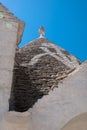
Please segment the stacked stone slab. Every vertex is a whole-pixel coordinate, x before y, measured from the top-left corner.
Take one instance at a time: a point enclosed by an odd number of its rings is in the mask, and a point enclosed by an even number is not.
[[[56,87],[56,82],[58,77],[61,77],[68,72],[76,68],[81,62],[76,58],[66,51],[60,47],[56,45],[47,39],[45,38],[39,38],[35,40],[34,40],[24,47],[20,49],[16,52],[16,56],[15,60],[16,60],[14,69],[14,73],[13,80],[11,96],[10,101],[10,110],[15,110],[21,112],[26,111],[33,106],[36,101],[44,95],[48,94],[49,91],[53,89],[53,87]]]
[[[19,42],[20,42],[23,31],[24,25],[25,24],[14,16],[13,15],[13,14],[9,12],[7,8],[5,8],[0,2],[0,120],[4,113],[5,114],[9,109],[9,102],[11,87],[12,83],[13,69],[14,65],[15,51]]]

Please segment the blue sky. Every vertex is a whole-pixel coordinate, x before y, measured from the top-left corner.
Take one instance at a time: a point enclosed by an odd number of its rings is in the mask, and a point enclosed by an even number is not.
[[[19,18],[25,22],[26,24],[22,40],[20,46],[22,46],[35,39],[39,37],[38,33],[38,29],[40,26],[44,26],[46,30],[46,35],[45,37],[52,41],[63,48],[67,50],[77,57],[81,60],[83,61],[87,60],[87,0],[13,0],[15,1],[9,0],[0,0],[1,4],[2,3],[12,12]]]

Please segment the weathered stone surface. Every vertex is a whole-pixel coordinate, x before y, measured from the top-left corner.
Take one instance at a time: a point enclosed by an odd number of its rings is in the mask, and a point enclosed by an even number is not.
[[[58,84],[58,88],[56,88],[52,91],[49,92],[49,95],[44,96],[43,98],[38,100],[38,102],[34,105],[32,109],[29,110],[30,113],[31,111],[32,118],[33,130],[59,130],[69,121],[74,117],[85,112],[87,112],[87,63],[84,63],[74,71],[65,79],[60,83]],[[84,127],[83,128],[84,130]]]
[[[19,28],[20,20],[19,20],[14,16],[13,15],[13,14],[9,12],[7,8],[5,8],[0,2],[0,120],[9,109],[9,101],[11,89],[12,81],[13,71],[15,55],[15,50],[17,47],[17,43],[18,45],[17,41],[18,37],[19,37],[19,39],[22,37],[20,36],[22,35],[18,36],[19,29],[20,30]],[[23,30],[23,27],[20,32],[21,32],[20,34],[22,34]],[[22,25],[24,25],[23,23],[22,21]]]
[[[57,46],[48,40],[41,37],[32,42],[24,47],[20,49],[17,48],[18,43],[22,35],[23,28],[25,24],[19,20],[2,5],[0,3],[0,130],[59,130],[70,120],[75,116],[84,112],[87,112],[87,63],[82,64],[79,68],[80,61],[76,58],[63,49]],[[10,112],[6,115],[8,108],[11,110],[19,111],[17,112]],[[18,112],[23,112],[28,110],[28,112],[22,113]],[[15,54],[15,48],[16,50],[16,57]],[[13,83],[12,80],[12,75],[13,77]],[[13,64],[15,60],[15,65]],[[14,72],[14,77],[13,75]],[[12,89],[11,87],[12,84]],[[10,101],[9,99],[10,96]]]
[[[57,46],[48,40],[44,38],[40,38],[30,43],[24,47],[18,50],[17,51],[15,60],[15,64],[13,80],[12,91],[10,101],[10,110],[15,110],[21,112],[25,111],[32,107],[36,101],[44,95],[48,94],[48,93],[53,87],[56,81],[57,81],[56,78],[61,76],[68,71],[72,70],[78,66],[81,62],[76,58],[63,49]]]
[[[23,113],[15,112],[11,112],[11,114],[9,114],[1,121],[0,128],[4,128],[0,130],[14,130],[14,129],[11,128],[15,128],[15,130],[19,130],[23,129],[24,130],[59,130],[69,121],[71,120],[70,125],[67,125],[62,129],[66,128],[73,129],[73,121],[75,125],[78,129],[76,129],[74,126],[74,129],[78,130],[81,128],[84,130],[86,130],[86,124],[87,114],[82,114],[82,116],[76,117],[78,115],[85,112],[87,113],[87,63],[83,63],[83,64],[70,74],[69,74],[67,78],[62,81],[63,82],[58,84],[58,88],[56,88],[52,91],[49,92],[49,95],[44,96],[41,100],[40,98],[37,103],[30,109],[27,112]],[[76,119],[72,120],[70,119],[72,119],[74,116],[75,118]],[[69,126],[71,127],[68,127]]]

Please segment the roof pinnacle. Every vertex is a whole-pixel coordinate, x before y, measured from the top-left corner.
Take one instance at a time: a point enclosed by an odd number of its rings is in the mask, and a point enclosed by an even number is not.
[[[43,38],[45,34],[45,29],[42,25],[39,29],[40,38]]]

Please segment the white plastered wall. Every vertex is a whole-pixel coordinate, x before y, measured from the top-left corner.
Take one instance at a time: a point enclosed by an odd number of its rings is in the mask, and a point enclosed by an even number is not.
[[[7,21],[3,19],[0,19],[0,120],[2,120],[2,118],[7,111],[8,111],[9,107],[9,102],[11,87],[12,83],[13,69],[14,63],[15,51],[17,39],[18,25],[18,23],[17,22]]]
[[[69,121],[74,117],[82,113],[87,112],[87,63],[83,63],[82,65],[78,67],[78,69],[73,72],[65,79],[58,84],[58,88],[56,88],[47,95],[43,97],[44,98],[38,100],[38,102],[34,105],[32,109],[29,109],[29,112],[31,112],[32,120],[32,125],[33,129],[31,130],[61,130],[62,127]]]

